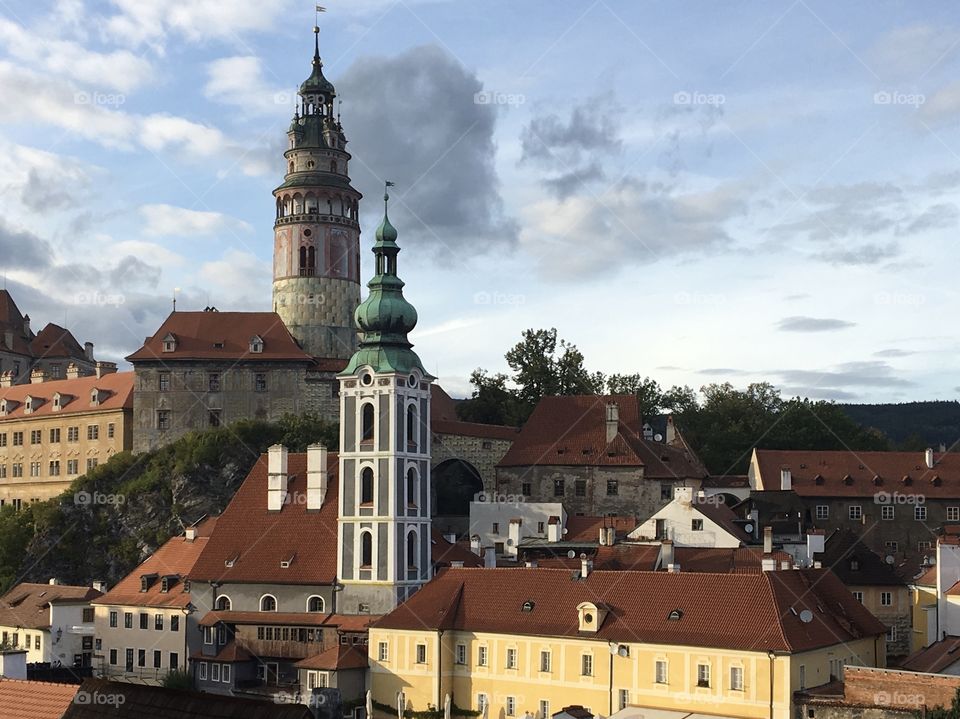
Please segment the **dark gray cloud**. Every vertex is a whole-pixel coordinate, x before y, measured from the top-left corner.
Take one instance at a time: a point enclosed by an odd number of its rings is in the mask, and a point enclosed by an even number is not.
[[[816,318],[804,316],[791,316],[780,320],[777,324],[777,328],[782,331],[797,332],[818,332],[839,330],[855,326],[855,323],[839,319],[829,318]]]
[[[912,386],[913,383],[895,375],[893,367],[888,362],[874,360],[842,363],[826,370],[808,370],[796,369],[778,370],[774,373],[787,383],[812,387],[829,388],[844,388],[859,387],[902,388]]]
[[[853,247],[836,246],[814,255],[816,259],[821,259],[836,265],[874,265],[895,257],[899,254],[899,245],[895,242],[887,243],[866,243],[862,245]]]
[[[367,57],[357,60],[336,83],[345,100],[343,122],[354,156],[350,170],[357,188],[364,193],[365,226],[377,225],[384,179],[396,182],[390,216],[400,232],[401,242],[429,245],[439,259],[449,260],[457,253],[475,254],[492,247],[514,246],[519,229],[513,220],[504,215],[499,180],[494,166],[495,146],[493,138],[498,108],[475,100],[483,88],[479,79],[455,59],[435,46],[422,46],[391,57]]]
[[[916,354],[916,352],[895,348],[881,350],[873,353],[873,357],[894,358],[904,357]]]
[[[542,185],[559,199],[565,199],[584,188],[589,183],[605,179],[606,174],[599,162],[592,162],[586,165],[560,175],[542,180]]]
[[[21,194],[21,202],[29,209],[39,212],[48,212],[52,210],[60,210],[76,206],[80,200],[72,190],[73,182],[69,184],[54,176],[48,174],[42,175],[37,168],[31,168],[28,173],[27,180],[23,187]]]
[[[49,244],[44,240],[30,232],[15,230],[9,227],[0,218],[0,261],[4,269],[42,270],[51,264],[51,252]]]

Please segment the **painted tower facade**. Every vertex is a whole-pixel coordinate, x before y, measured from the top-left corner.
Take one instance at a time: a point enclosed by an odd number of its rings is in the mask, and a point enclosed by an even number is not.
[[[286,165],[284,181],[274,192],[276,204],[273,292],[273,307],[305,351],[315,357],[348,359],[357,348],[357,338],[353,317],[360,300],[358,211],[361,194],[351,186],[348,170],[350,155],[345,149],[347,142],[335,110],[336,89],[323,75],[318,42],[319,28],[315,27],[315,50],[311,75],[300,87],[298,105],[288,132],[288,147],[284,154]]]
[[[344,613],[388,613],[431,578],[430,386],[434,378],[427,373],[406,335],[416,326],[417,312],[402,296],[403,283],[397,275],[397,232],[389,222],[386,214],[375,234],[375,275],[368,284],[370,295],[356,310],[356,323],[363,336],[358,349],[340,376],[340,478],[338,544],[339,580],[344,586],[338,610]]]

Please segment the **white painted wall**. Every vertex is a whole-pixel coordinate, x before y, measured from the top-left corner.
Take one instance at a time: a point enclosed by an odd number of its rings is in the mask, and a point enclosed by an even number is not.
[[[697,496],[691,487],[676,487],[673,500],[658,511],[627,536],[629,539],[641,541],[657,541],[657,520],[663,520],[665,524],[666,538],[673,540],[675,546],[689,547],[734,548],[741,546],[740,538],[731,534],[700,511],[697,505],[701,502],[712,501],[710,497]],[[693,530],[694,519],[702,521],[704,527],[700,530]]]
[[[566,513],[561,503],[539,503],[518,501],[519,497],[512,495],[491,496],[486,497],[491,501],[474,501],[470,503],[470,536],[478,535],[481,540],[481,547],[493,546],[500,542],[504,543],[506,552],[511,553],[507,545],[509,537],[511,519],[518,518],[522,520],[519,535],[520,541],[529,537],[547,539],[548,522],[551,516],[560,516],[561,526],[566,527]],[[498,533],[493,531],[493,524],[498,524]],[[538,532],[540,522],[543,524],[543,533]]]

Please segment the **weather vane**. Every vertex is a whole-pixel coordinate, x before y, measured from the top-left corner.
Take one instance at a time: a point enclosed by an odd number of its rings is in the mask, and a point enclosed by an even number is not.
[[[385,190],[384,195],[385,213],[387,208],[387,204],[389,200],[389,196],[388,189],[396,185],[393,181],[385,180]]]

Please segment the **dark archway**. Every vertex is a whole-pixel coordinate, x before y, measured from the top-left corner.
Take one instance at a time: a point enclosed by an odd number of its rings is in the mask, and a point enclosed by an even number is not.
[[[467,461],[459,459],[449,459],[436,466],[432,471],[432,481],[436,494],[436,502],[434,506],[434,514],[442,516],[469,516],[469,505],[476,495],[484,491],[483,481],[477,469]]]

